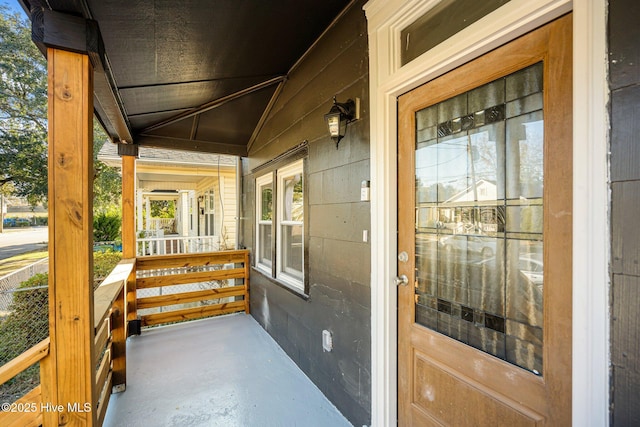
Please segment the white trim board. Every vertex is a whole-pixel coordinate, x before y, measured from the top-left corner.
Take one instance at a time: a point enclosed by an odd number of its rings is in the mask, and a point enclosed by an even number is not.
[[[441,0],[371,0],[364,7],[368,22],[369,47],[371,148],[371,211],[372,411],[372,425],[379,426],[395,425],[397,418],[397,294],[392,279],[396,276],[397,185],[396,178],[397,148],[396,97],[569,11],[574,10],[574,142],[574,148],[573,269],[573,426],[608,426],[609,314],[608,244],[609,238],[608,208],[609,204],[607,152],[606,5],[604,0],[513,0],[403,67],[399,65],[400,30]]]

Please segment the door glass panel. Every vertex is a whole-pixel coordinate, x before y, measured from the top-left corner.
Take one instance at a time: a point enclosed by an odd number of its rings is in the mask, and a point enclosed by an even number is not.
[[[543,309],[543,192],[543,153],[542,62],[523,70],[416,112],[416,224],[416,322],[429,328],[540,375],[542,371]]]

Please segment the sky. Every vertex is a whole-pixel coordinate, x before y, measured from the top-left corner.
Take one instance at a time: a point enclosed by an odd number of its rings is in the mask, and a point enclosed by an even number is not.
[[[8,6],[11,10],[22,13],[23,14],[24,12],[22,8],[18,3],[16,0],[0,0],[0,4]]]

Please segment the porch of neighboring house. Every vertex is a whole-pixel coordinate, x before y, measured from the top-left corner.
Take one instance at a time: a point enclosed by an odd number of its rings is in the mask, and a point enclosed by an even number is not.
[[[351,425],[251,316],[242,313],[146,330],[141,336],[129,338],[127,349],[127,391],[111,396],[104,426],[293,426],[347,426]]]
[[[233,156],[155,148],[139,147],[135,168],[137,256],[205,252],[236,248],[237,212],[237,158]],[[123,163],[118,153],[116,144],[107,143],[101,148],[98,158],[109,166],[121,168]]]

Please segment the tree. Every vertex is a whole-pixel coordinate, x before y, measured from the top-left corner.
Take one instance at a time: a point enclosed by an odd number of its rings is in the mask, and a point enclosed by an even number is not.
[[[22,197],[29,197],[33,200],[40,201],[46,198],[47,192],[47,69],[46,60],[31,41],[31,32],[29,22],[16,13],[11,14],[6,6],[0,4],[0,191],[11,185],[13,194]]]
[[[122,179],[118,169],[107,165],[99,160],[97,156],[103,145],[108,142],[108,137],[101,127],[97,120],[94,120],[94,150],[93,154],[94,160],[94,212],[98,214],[115,213],[121,216],[121,203]]]
[[[156,218],[175,218],[175,200],[152,200],[150,204],[150,211],[151,217]]]
[[[105,242],[121,240],[121,215],[114,213],[108,213],[99,213],[94,216],[93,223],[93,228],[94,242]]]
[[[47,169],[47,82],[47,66],[46,59],[31,40],[31,31],[29,21],[0,4],[0,190],[3,194],[24,197],[33,205],[46,201],[48,188]],[[98,152],[108,138],[96,120],[94,122],[94,207],[97,212],[104,212],[120,207],[121,178],[116,168],[109,167],[97,159]]]

